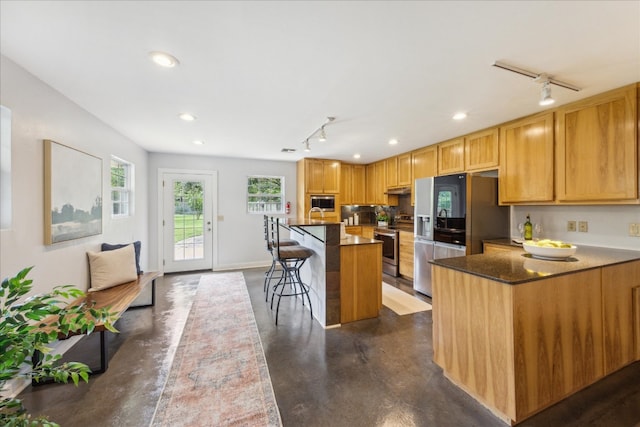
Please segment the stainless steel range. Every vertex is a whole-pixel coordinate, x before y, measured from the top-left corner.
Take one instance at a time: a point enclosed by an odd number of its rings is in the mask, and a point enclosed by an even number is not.
[[[413,216],[405,214],[397,214],[393,224],[385,227],[376,227],[374,230],[374,239],[379,240],[383,242],[383,251],[382,255],[383,267],[383,272],[395,277],[399,276],[399,231],[402,230],[413,232],[414,228],[413,223]]]
[[[399,231],[390,227],[379,227],[374,229],[373,237],[375,240],[379,240],[383,242],[382,249],[382,268],[384,273],[394,276],[398,276],[399,254]]]

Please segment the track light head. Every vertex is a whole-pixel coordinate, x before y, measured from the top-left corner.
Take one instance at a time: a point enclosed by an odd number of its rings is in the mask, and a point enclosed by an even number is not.
[[[547,79],[542,82],[543,85],[541,94],[541,98],[539,102],[539,105],[543,106],[547,106],[552,104],[556,101],[552,98],[551,93],[550,81]]]
[[[327,140],[327,139],[324,127],[326,125],[323,125],[320,130],[319,139],[319,141],[323,142]]]
[[[306,138],[304,151],[306,152],[310,152],[311,150],[309,142],[308,138],[307,140]]]

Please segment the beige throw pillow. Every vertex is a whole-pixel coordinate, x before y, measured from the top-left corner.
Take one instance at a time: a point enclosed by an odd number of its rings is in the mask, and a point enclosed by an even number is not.
[[[137,273],[135,261],[135,251],[132,243],[120,249],[100,252],[87,252],[90,266],[91,284],[89,291],[97,291],[132,281],[137,279]]]

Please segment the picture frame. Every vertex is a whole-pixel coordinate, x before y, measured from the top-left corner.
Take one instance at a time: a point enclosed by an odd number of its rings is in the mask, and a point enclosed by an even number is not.
[[[102,159],[84,152],[51,140],[44,140],[44,243],[48,245],[86,237],[102,233]]]

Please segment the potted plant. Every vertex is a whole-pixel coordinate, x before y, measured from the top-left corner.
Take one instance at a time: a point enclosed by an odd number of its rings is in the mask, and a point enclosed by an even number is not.
[[[84,305],[67,307],[68,301],[84,295],[82,291],[69,285],[55,287],[51,292],[22,299],[32,289],[32,280],[25,278],[33,267],[28,267],[19,272],[15,277],[3,280],[0,286],[0,394],[8,381],[23,377],[38,381],[49,377],[58,382],[67,383],[70,379],[77,386],[80,380],[88,381],[90,370],[87,365],[77,362],[57,363],[62,355],[51,355],[48,345],[58,339],[59,333],[66,334],[73,331],[92,332],[96,323],[103,323],[108,330],[117,332],[112,323],[112,314],[106,309],[97,309]],[[45,417],[31,418],[19,399],[8,397],[0,397],[0,425],[15,426],[30,426],[34,425],[57,426],[56,423],[48,421]],[[26,365],[31,367],[34,351],[38,351],[43,355],[42,360],[25,373],[20,370]],[[49,316],[46,330],[42,321]]]
[[[387,226],[388,224],[388,216],[385,211],[381,211],[377,213],[376,217],[378,224],[378,226]]]

